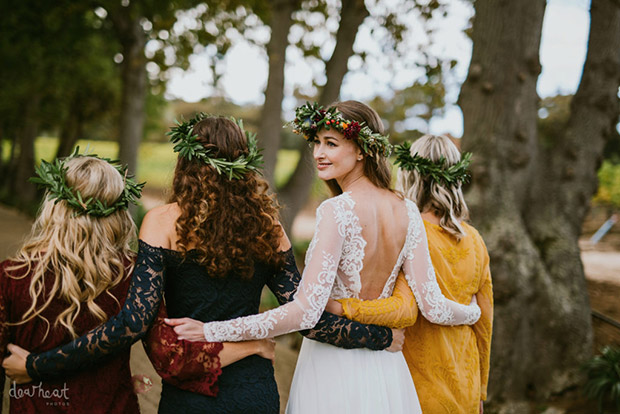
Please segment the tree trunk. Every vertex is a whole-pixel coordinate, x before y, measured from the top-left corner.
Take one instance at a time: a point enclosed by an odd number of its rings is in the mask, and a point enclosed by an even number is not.
[[[80,100],[74,99],[67,117],[63,123],[61,131],[60,130],[59,145],[56,154],[56,158],[66,157],[70,155],[82,132],[83,121],[80,111]]]
[[[144,124],[145,101],[147,88],[146,69],[146,58],[144,54],[144,49],[146,42],[146,36],[140,24],[140,17],[132,13],[132,2],[129,7],[121,7],[115,13],[109,12],[122,47],[123,58],[121,70],[122,82],[122,91],[119,134],[119,157],[122,163],[128,165],[131,175],[136,172],[139,145],[142,139]]]
[[[278,151],[280,147],[282,131],[282,103],[284,96],[284,75],[286,50],[289,44],[288,39],[288,34],[293,22],[292,14],[299,6],[299,0],[286,0],[273,2],[269,25],[271,29],[271,36],[267,48],[267,52],[269,60],[269,68],[267,86],[265,92],[265,100],[261,115],[258,136],[264,149],[264,173],[272,188],[275,188],[274,175]]]
[[[353,54],[353,46],[359,28],[369,13],[363,0],[342,0],[340,24],[336,36],[336,46],[330,59],[326,64],[326,75],[327,81],[321,92],[319,103],[323,105],[327,105],[337,100],[339,95],[342,83],[348,69],[348,60]],[[284,227],[290,231],[294,218],[308,201],[311,184],[315,174],[315,170],[312,160],[312,153],[303,145],[299,161],[291,177],[279,194],[281,202],[285,207],[282,212]]]
[[[37,195],[36,186],[27,180],[34,175],[35,156],[34,147],[35,141],[37,137],[39,125],[39,116],[38,116],[40,100],[40,95],[34,93],[26,105],[23,119],[26,120],[20,133],[20,139],[18,140],[19,152],[17,155],[15,168],[12,169],[14,172],[9,185],[10,193],[14,200],[16,205],[27,208],[31,207],[36,200]]]
[[[473,182],[467,195],[473,221],[482,233],[490,252],[495,296],[495,317],[489,397],[495,406],[510,405],[514,412],[530,412],[525,401],[532,398],[544,398],[578,384],[580,363],[591,355],[592,341],[590,311],[577,241],[588,204],[596,188],[596,172],[606,134],[618,117],[618,103],[614,97],[619,85],[620,56],[616,46],[620,38],[618,9],[608,0],[593,0],[589,51],[580,88],[573,101],[571,118],[563,136],[552,142],[542,142],[537,133],[538,98],[535,85],[541,68],[538,56],[545,1],[519,2],[491,0],[477,0],[472,40],[474,45],[468,77],[458,99],[464,115],[463,150],[475,153],[472,168]]]

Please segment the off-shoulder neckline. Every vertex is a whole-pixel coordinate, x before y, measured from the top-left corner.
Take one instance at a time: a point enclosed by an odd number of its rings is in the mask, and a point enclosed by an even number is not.
[[[173,249],[167,248],[161,246],[157,247],[153,246],[141,239],[138,239],[139,246],[142,245],[146,246],[148,249],[153,250],[160,250],[172,253],[178,255],[183,255],[184,253]],[[285,250],[280,251],[277,253],[287,254],[290,250],[291,252],[293,248],[292,246]],[[184,254],[188,255],[198,251],[194,248],[189,250]]]

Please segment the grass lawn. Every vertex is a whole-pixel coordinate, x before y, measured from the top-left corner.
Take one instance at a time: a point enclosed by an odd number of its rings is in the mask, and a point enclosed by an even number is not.
[[[171,143],[162,143],[146,142],[140,145],[137,172],[137,178],[141,181],[146,181],[148,187],[164,188],[171,185],[177,155],[173,152]],[[293,171],[297,163],[299,155],[293,150],[280,150],[276,167],[276,184],[284,183]],[[95,141],[79,140],[78,144],[82,153],[88,148],[89,152],[108,158],[116,158],[118,153],[118,143],[113,141]],[[41,137],[36,140],[35,147],[35,157],[37,161],[41,159],[51,161],[55,154],[58,143],[56,138],[50,137]],[[2,154],[8,155],[8,141]]]

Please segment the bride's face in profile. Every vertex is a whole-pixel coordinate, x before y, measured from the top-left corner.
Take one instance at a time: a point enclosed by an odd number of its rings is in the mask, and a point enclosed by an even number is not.
[[[360,149],[350,140],[345,138],[344,135],[333,129],[328,130],[324,129],[318,132],[314,140],[313,154],[318,171],[318,177],[324,181],[334,179],[340,182],[343,178],[352,173],[363,171],[363,157]]]

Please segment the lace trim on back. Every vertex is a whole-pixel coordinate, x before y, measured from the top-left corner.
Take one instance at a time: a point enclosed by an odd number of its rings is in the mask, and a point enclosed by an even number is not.
[[[367,243],[362,236],[362,229],[359,218],[354,211],[355,203],[348,191],[341,195],[330,200],[334,207],[335,218],[338,225],[338,232],[344,239],[342,254],[338,268],[339,271],[332,290],[332,297],[358,297],[362,287],[361,278],[361,272],[363,268],[363,261],[365,254],[365,248]],[[341,275],[345,275],[348,281],[341,280]]]
[[[393,289],[400,269],[406,257],[408,257],[420,241],[420,234],[419,229],[416,228],[415,224],[416,216],[415,212],[416,206],[411,200],[405,198],[408,218],[408,228],[405,243],[398,257],[397,262],[388,279],[381,294],[377,299],[385,299],[392,295]]]

